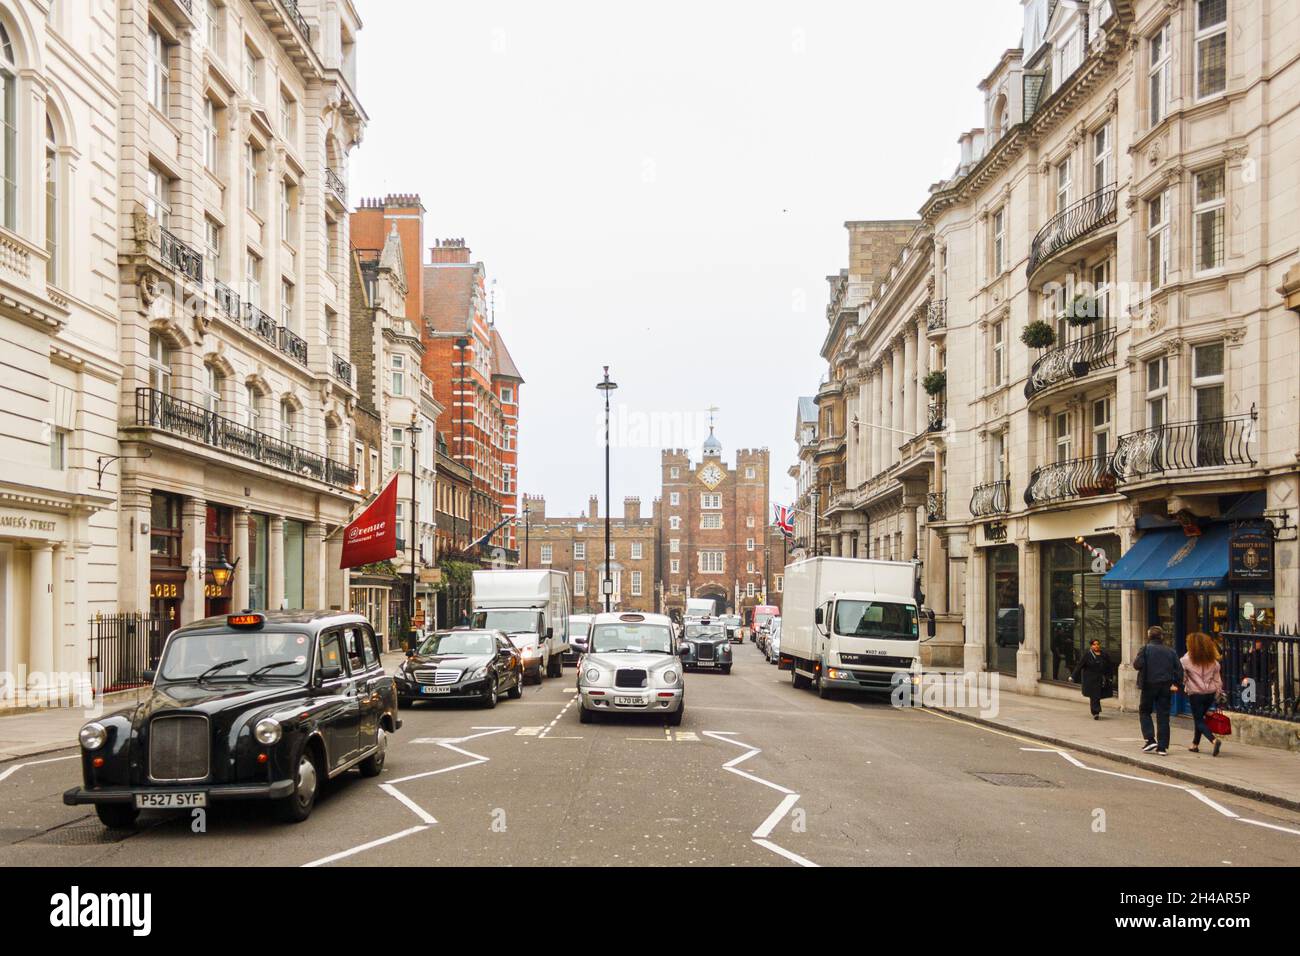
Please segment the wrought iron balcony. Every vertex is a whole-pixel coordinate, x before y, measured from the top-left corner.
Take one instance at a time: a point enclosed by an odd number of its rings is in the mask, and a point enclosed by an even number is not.
[[[352,377],[353,371],[352,364],[337,354],[333,354],[333,372],[334,376],[349,386],[354,382]]]
[[[1039,231],[1032,242],[1026,273],[1029,277],[1045,262],[1057,253],[1099,228],[1116,222],[1116,186],[1112,184],[1102,188],[1068,206],[1050,219]]]
[[[160,258],[170,269],[197,283],[203,283],[203,257],[183,242],[167,229],[163,228],[160,230],[159,247]]]
[[[301,12],[297,0],[279,0],[280,3],[289,19],[294,23],[301,33],[305,41],[310,43],[311,39],[311,29]]]
[[[247,328],[270,344],[278,347],[276,324],[271,316],[247,301],[244,305],[244,318]]]
[[[1114,365],[1116,352],[1116,329],[1108,326],[1097,331],[1051,349],[1043,354],[1033,363],[1024,391],[1026,398],[1031,398],[1036,394],[1062,382],[1083,377],[1094,371]]]
[[[138,426],[150,427],[215,448],[246,459],[345,488],[352,487],[356,481],[356,470],[325,457],[226,418],[195,404],[174,398],[159,390],[139,387],[136,391],[136,422]]]
[[[1024,502],[1029,505],[1109,494],[1115,492],[1117,480],[1112,467],[1112,455],[1103,455],[1069,460],[1038,467],[1032,472],[1024,494]]]
[[[942,401],[936,401],[930,403],[928,407],[927,431],[932,433],[937,432],[942,432],[946,426],[946,402]]]
[[[240,321],[242,313],[240,296],[228,286],[218,280],[214,280],[214,296],[218,306],[232,321]]]
[[[1150,475],[1176,471],[1258,464],[1251,447],[1257,440],[1257,411],[1252,407],[1251,414],[1245,415],[1166,424],[1125,435],[1119,439],[1113,458],[1113,471],[1120,482],[1137,480]]]
[[[1010,507],[1009,481],[1004,479],[979,485],[974,487],[969,507],[970,513],[973,517],[983,517],[1009,513]]]
[[[343,205],[347,205],[347,188],[346,184],[333,168],[325,167],[324,172],[325,183],[329,189],[333,192]]]
[[[931,522],[942,521],[946,519],[946,493],[942,492],[931,492],[927,494],[926,505],[926,509],[927,521]]]
[[[932,301],[927,308],[927,315],[926,322],[927,332],[945,329],[947,320],[946,313],[946,299],[941,300]]]
[[[285,326],[278,326],[278,349],[304,366],[308,365],[308,344],[304,339]]]

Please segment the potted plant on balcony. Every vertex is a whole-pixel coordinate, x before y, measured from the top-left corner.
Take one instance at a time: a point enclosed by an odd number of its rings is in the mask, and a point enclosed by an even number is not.
[[[1066,306],[1061,316],[1073,327],[1084,327],[1093,323],[1099,318],[1099,304],[1096,297],[1087,293],[1079,292]]]
[[[1056,339],[1055,332],[1049,324],[1042,320],[1034,320],[1026,325],[1020,336],[1022,343],[1029,347],[1039,349],[1047,349],[1054,345]]]
[[[942,370],[935,370],[928,373],[922,380],[922,385],[927,394],[931,396],[935,396],[943,392],[946,388],[946,371]]]

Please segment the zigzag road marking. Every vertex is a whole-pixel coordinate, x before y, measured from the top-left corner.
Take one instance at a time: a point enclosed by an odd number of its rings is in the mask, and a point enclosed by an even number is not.
[[[1,782],[25,767],[33,766],[66,760],[75,759],[81,755],[79,753],[70,755],[20,763],[8,768],[0,773],[0,782]]]

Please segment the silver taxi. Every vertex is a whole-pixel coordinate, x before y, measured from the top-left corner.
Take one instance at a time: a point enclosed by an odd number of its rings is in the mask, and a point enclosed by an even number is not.
[[[588,724],[602,713],[662,713],[670,725],[680,725],[684,712],[684,672],[672,621],[666,615],[626,612],[596,614],[591,621],[586,652],[579,662],[578,684],[580,721]]]

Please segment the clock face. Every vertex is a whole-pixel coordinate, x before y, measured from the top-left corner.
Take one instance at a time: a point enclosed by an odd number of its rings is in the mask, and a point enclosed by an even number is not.
[[[709,464],[698,471],[697,476],[702,483],[712,490],[724,479],[725,475],[721,468],[715,464]]]

